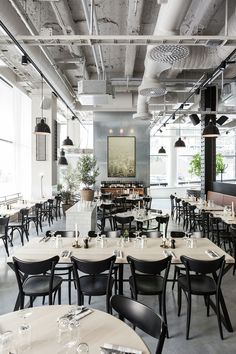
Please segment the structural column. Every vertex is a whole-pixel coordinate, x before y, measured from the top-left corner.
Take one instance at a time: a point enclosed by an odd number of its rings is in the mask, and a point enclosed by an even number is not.
[[[216,138],[206,138],[202,137],[201,140],[201,193],[202,197],[207,194],[208,191],[213,189],[213,182],[216,178]],[[201,91],[201,110],[205,111],[209,110],[210,111],[216,111],[216,95],[217,93],[216,86],[210,86],[205,89]],[[212,114],[206,114],[201,116],[201,133],[202,135],[204,128],[208,125],[210,118],[215,125],[216,121],[216,116]]]
[[[168,179],[168,185],[169,187],[173,187],[177,185],[177,152],[175,147],[174,146],[176,139],[177,141],[176,130],[174,129],[170,129],[169,132],[170,132],[169,147],[168,152],[169,150],[168,161],[167,173]]]

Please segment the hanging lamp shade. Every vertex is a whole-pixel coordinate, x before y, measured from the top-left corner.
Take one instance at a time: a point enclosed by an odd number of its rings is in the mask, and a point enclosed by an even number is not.
[[[68,165],[68,162],[65,156],[65,151],[62,149],[61,148],[60,155],[58,162],[59,165]]]
[[[166,151],[163,146],[159,149],[158,153],[161,154],[165,154],[166,152]]]
[[[180,136],[179,138],[175,143],[174,147],[179,148],[186,147],[185,143],[181,138]]]
[[[36,124],[35,128],[34,133],[40,135],[46,135],[51,133],[50,128],[48,125],[48,124],[45,123],[45,119],[42,118],[39,123]]]
[[[68,135],[67,138],[63,141],[62,146],[67,147],[73,146],[73,142],[69,137]]]
[[[217,137],[220,135],[219,129],[217,128],[215,124],[213,124],[212,120],[210,120],[208,125],[204,128],[202,136],[206,138]]]

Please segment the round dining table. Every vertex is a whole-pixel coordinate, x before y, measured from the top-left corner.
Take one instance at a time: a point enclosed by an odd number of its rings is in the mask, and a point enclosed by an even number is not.
[[[8,331],[12,331],[16,349],[18,346],[18,340],[20,343],[19,332],[19,327],[25,322],[31,325],[31,348],[23,352],[25,353],[36,354],[63,354],[68,353],[58,340],[58,319],[66,314],[74,307],[66,305],[53,305],[51,306],[44,306],[31,308],[10,313],[5,314],[0,316],[0,334]],[[79,320],[78,337],[78,344],[84,342],[88,344],[90,354],[100,354],[102,346],[106,343],[131,348],[138,350],[144,354],[150,353],[147,347],[139,336],[130,326],[113,316],[102,311],[91,309],[90,313]],[[75,348],[74,353],[77,353]]]

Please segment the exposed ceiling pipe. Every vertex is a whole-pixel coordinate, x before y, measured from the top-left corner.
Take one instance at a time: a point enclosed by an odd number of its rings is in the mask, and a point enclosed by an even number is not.
[[[201,69],[208,69],[216,67],[234,50],[234,47],[228,46],[226,47],[219,46],[215,47],[208,48],[202,47],[190,47],[190,55],[186,58],[181,61],[182,62],[177,62],[173,64],[173,68],[182,69],[199,69],[199,66],[201,66]],[[228,36],[232,36],[236,35],[236,10],[234,12],[228,21]],[[225,31],[225,25],[222,29],[218,35],[224,35]]]
[[[59,71],[57,67],[50,57],[45,49],[41,49],[37,47],[29,47],[26,45],[22,44],[22,46],[33,60],[39,66],[41,71],[45,73],[45,76],[49,77],[53,85],[66,102],[71,106],[74,107],[75,99],[75,95],[74,91],[70,85],[66,83],[65,78]],[[29,23],[29,22],[24,16],[19,7],[18,9],[18,4],[15,0],[3,1],[5,2],[0,1],[0,19],[4,21],[5,26],[15,35],[20,34],[24,35],[35,34],[34,30]],[[18,13],[16,15],[15,9]]]
[[[63,34],[67,35],[68,33],[74,35],[72,34],[76,34],[74,21],[73,21],[70,10],[68,4],[68,3],[63,0],[59,2],[56,2],[50,1],[51,6],[59,24],[62,28]],[[69,44],[68,45],[69,49],[73,57],[73,55],[79,56],[82,60],[85,60],[84,54],[81,49],[77,46]],[[88,72],[85,65],[85,72],[84,70],[85,79],[89,78]]]
[[[87,25],[88,31],[90,31],[90,18],[88,6],[87,0],[81,0],[85,16]],[[94,46],[92,45],[91,47],[95,62],[98,78],[99,80],[100,78],[101,72],[100,67],[98,61],[96,50]]]
[[[100,58],[101,65],[103,73],[103,79],[106,79],[106,72],[105,68],[103,55],[102,50],[102,49],[101,45],[97,45]],[[96,10],[94,7],[93,16],[94,26],[96,35],[99,35],[98,21],[97,20]]]
[[[175,34],[181,24],[184,17],[191,2],[191,0],[169,0],[168,3],[163,3],[160,8],[158,16],[156,25],[154,30],[153,35],[171,35]],[[144,74],[141,86],[139,88],[139,93],[143,86],[145,88],[149,80],[155,80],[157,82],[157,77],[164,71],[171,67],[171,64],[167,63],[158,63],[151,60],[148,55],[149,50],[154,46],[148,46],[144,64],[145,66]],[[137,118],[139,113],[143,113],[145,108],[148,115],[148,106],[143,104],[148,100],[141,97],[143,96],[139,94],[137,105],[137,115],[133,118]]]

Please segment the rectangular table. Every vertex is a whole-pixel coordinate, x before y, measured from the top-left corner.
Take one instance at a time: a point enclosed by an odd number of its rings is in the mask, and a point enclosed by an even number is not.
[[[62,238],[62,248],[56,248],[56,244],[55,240],[51,239],[47,242],[40,242],[39,237],[31,240],[26,244],[16,250],[14,255],[20,259],[31,261],[46,259],[55,255],[61,255],[62,251],[67,250],[71,251],[74,256],[81,259],[94,260],[98,260],[110,257],[113,253],[114,250],[120,249],[122,252],[122,258],[117,258],[116,263],[119,263],[119,293],[123,294],[123,265],[127,263],[127,255],[130,255],[136,258],[147,260],[158,260],[164,258],[164,250],[160,246],[162,242],[162,238],[151,238],[147,239],[147,246],[142,249],[137,247],[137,245],[134,239],[126,244],[125,247],[120,248],[119,243],[119,238],[106,239],[107,241],[105,247],[101,248],[101,243],[93,239],[89,242],[89,249],[84,249],[83,247],[76,249],[71,246],[75,239],[71,238]],[[225,255],[226,264],[225,273],[231,268],[235,261],[234,258],[229,255],[207,238],[201,238],[197,239],[197,248],[187,248],[185,240],[177,238],[175,241],[176,248],[173,250],[176,257],[172,257],[172,264],[180,264],[180,255],[184,255],[201,260],[212,260],[205,252],[211,250],[217,252],[219,256]],[[228,330],[233,331],[227,309],[222,295],[221,302],[223,316],[222,320]],[[64,258],[60,257],[60,263],[70,263],[70,258]],[[79,237],[79,243],[83,246],[83,239]],[[12,267],[12,260],[9,256],[8,262]],[[211,305],[214,309],[214,304]]]

